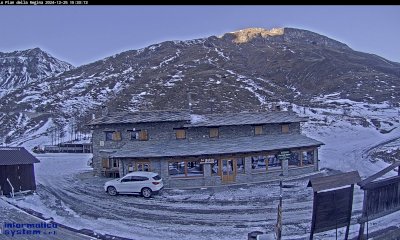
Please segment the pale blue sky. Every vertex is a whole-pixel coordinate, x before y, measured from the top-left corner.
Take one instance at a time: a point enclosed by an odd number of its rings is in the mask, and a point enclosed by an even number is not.
[[[167,40],[183,40],[206,37],[212,35],[220,36],[224,33],[250,27],[261,27],[269,29],[275,27],[292,27],[310,30],[345,43],[355,50],[376,54],[393,61],[400,62],[400,6],[243,6],[0,6],[0,52],[8,52],[30,48],[39,47],[60,59],[71,63],[76,66],[89,63],[126,50],[136,49]]]

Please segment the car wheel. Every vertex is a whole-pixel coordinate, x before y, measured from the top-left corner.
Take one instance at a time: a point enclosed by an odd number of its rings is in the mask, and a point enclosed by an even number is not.
[[[152,190],[148,188],[143,188],[141,191],[141,195],[146,198],[150,198],[152,194]]]
[[[115,187],[111,186],[107,188],[107,191],[109,195],[113,196],[117,195],[117,191]]]

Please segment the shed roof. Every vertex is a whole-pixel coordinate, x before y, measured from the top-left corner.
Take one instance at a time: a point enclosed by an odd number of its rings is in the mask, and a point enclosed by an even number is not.
[[[167,111],[152,111],[130,112],[113,112],[99,118],[94,119],[87,124],[89,125],[110,124],[131,123],[135,123],[158,122],[166,122],[183,121],[187,121],[191,120],[189,112],[185,111],[177,111],[169,110]]]
[[[20,147],[0,147],[0,165],[11,165],[28,164],[39,163],[40,161],[25,149],[26,148]]]
[[[243,125],[251,125],[271,123],[284,123],[299,122],[303,122],[307,121],[307,118],[299,116],[293,112],[289,111],[276,111],[272,112],[252,112],[230,113],[211,114],[201,115],[192,115],[192,120],[190,124],[184,125],[187,127],[210,126],[208,127],[215,126]]]
[[[359,171],[353,171],[351,172],[343,173],[327,176],[320,176],[311,178],[308,184],[308,187],[312,187],[314,192],[316,192],[329,189],[337,188],[357,183],[361,181],[361,178],[358,172]]]
[[[193,141],[188,140],[152,141],[148,141],[128,143],[120,149],[106,149],[101,151],[111,153],[110,156],[116,158],[122,158],[129,157],[134,158],[167,157],[210,155],[242,153],[257,152],[295,148],[317,146],[323,145],[323,143],[299,134],[282,134],[280,135],[264,135],[248,137],[239,137],[232,139],[218,138],[220,139],[209,139],[209,138]]]

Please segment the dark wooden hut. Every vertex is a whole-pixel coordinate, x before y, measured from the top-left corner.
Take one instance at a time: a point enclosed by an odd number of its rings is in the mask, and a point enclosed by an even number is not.
[[[20,192],[30,190],[36,190],[35,176],[34,171],[34,163],[39,163],[39,160],[31,154],[23,147],[0,147],[0,195],[10,195],[12,192],[12,188],[14,188],[14,192]]]

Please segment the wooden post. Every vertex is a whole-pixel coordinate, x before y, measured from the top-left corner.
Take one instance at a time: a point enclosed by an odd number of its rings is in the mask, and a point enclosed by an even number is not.
[[[348,223],[347,228],[346,226],[345,240],[349,239],[348,238],[349,230],[351,219],[351,215],[353,202],[354,188],[354,184],[351,184],[351,195],[349,201],[349,207],[350,205],[348,216],[349,216]]]
[[[315,230],[316,212],[316,206],[317,208],[316,204],[317,192],[314,192],[313,201],[313,209],[312,222],[310,236],[310,240],[313,240],[313,235]]]
[[[361,218],[364,218],[367,214],[366,215],[367,211],[367,193],[368,191],[364,189],[364,193],[363,206],[362,214]],[[358,240],[363,240],[364,238],[364,234],[365,222],[361,222],[360,225],[359,233],[358,238]]]

